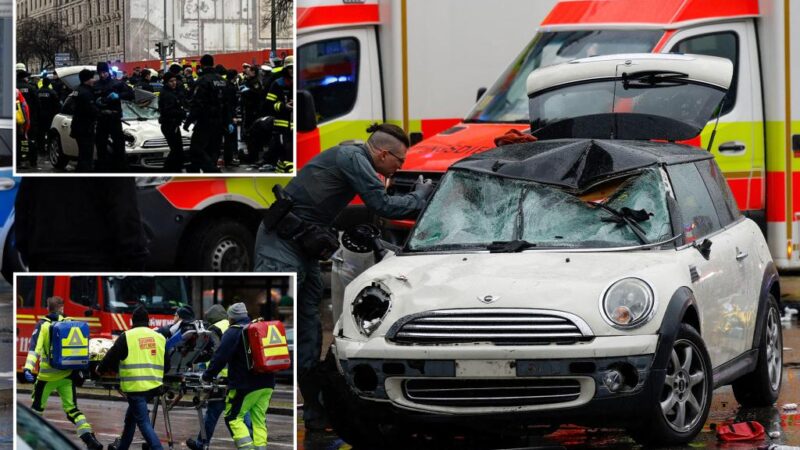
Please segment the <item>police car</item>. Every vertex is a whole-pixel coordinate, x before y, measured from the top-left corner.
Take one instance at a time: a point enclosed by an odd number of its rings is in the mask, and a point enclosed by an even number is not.
[[[0,246],[0,272],[6,281],[13,282],[13,272],[23,270],[23,265],[15,245],[14,224],[15,215],[14,204],[19,181],[18,177],[13,176],[12,163],[12,121],[8,119],[0,119]]]
[[[391,447],[399,435],[442,429],[500,435],[524,432],[531,425],[557,426],[565,422],[627,428],[635,439],[647,446],[688,443],[702,430],[708,416],[714,388],[731,384],[736,399],[744,406],[770,406],[777,400],[782,380],[782,345],[779,277],[759,226],[741,214],[711,152],[677,142],[695,137],[718,111],[732,77],[732,63],[721,58],[686,55],[616,55],[578,60],[533,71],[527,81],[532,134],[538,141],[505,146],[461,160],[448,169],[403,247],[354,279],[345,289],[343,311],[335,326],[326,369],[334,381],[325,392],[330,419],[340,436],[354,445],[376,448]]]
[[[149,92],[135,89],[136,99],[133,101],[122,101],[123,116],[122,127],[125,140],[125,148],[129,165],[146,169],[162,169],[169,148],[158,121],[158,97]],[[76,161],[78,156],[78,146],[74,138],[70,137],[70,129],[74,107],[74,95],[70,95],[66,99],[61,112],[55,116],[46,137],[46,141],[48,157],[54,168],[63,169],[72,161]],[[95,66],[70,66],[55,69],[55,73],[69,89],[75,90],[79,84],[78,74],[82,69],[95,70]],[[181,129],[184,150],[188,151],[191,138],[191,128],[188,132]]]

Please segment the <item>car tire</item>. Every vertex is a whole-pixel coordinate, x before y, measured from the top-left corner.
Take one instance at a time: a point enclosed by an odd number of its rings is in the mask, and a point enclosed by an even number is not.
[[[65,168],[68,164],[69,160],[63,152],[59,135],[56,131],[55,133],[49,133],[47,141],[48,159],[53,167],[60,170]]]
[[[709,414],[713,391],[712,365],[705,344],[698,332],[688,324],[683,323],[672,345],[671,354],[666,367],[664,381],[661,387],[655,387],[658,395],[646,422],[631,430],[634,439],[645,446],[654,445],[660,446],[685,444],[691,441],[702,429]],[[679,419],[683,410],[683,420]]]
[[[199,227],[194,229],[186,241],[183,251],[183,266],[189,269],[207,272],[241,272],[252,271],[253,267],[255,239],[252,231],[245,225],[230,218],[225,218],[214,221],[202,223]]]
[[[761,337],[758,349],[758,358],[755,370],[739,378],[732,383],[733,392],[736,399],[743,407],[764,407],[773,405],[777,401],[782,381],[782,350],[782,329],[778,307],[775,298],[770,294],[767,299],[766,311],[762,319],[762,325],[760,329]]]

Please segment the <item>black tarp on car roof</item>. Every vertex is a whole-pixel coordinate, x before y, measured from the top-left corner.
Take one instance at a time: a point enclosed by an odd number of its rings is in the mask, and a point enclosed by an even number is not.
[[[580,139],[560,139],[518,144],[504,146],[468,157],[457,162],[450,168],[490,173],[499,176],[523,179],[558,186],[573,192],[581,192],[606,180],[650,166],[662,164],[668,165],[713,158],[712,154],[696,147],[678,144],[643,141],[627,141]]]

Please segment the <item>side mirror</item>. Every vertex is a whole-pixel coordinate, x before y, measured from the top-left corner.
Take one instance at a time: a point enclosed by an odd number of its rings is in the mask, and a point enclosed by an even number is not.
[[[305,90],[299,90],[296,92],[297,100],[297,130],[303,132],[311,131],[317,128],[316,113],[313,97],[309,91]]]
[[[480,99],[487,90],[487,88],[485,87],[480,87],[477,92],[476,102]]]
[[[412,147],[423,140],[423,133],[419,132],[413,132],[409,134],[410,143]]]
[[[713,243],[708,239],[704,239],[700,244],[694,243],[694,246],[707,261],[710,257],[710,250]]]
[[[94,314],[92,309],[88,309],[84,311],[83,315],[86,317],[92,317]]]

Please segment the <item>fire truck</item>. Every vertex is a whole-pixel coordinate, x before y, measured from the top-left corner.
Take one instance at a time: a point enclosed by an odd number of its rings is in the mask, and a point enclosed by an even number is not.
[[[64,300],[64,314],[74,320],[88,322],[91,340],[111,340],[131,327],[132,310],[141,303],[148,310],[150,321],[149,325],[153,328],[171,324],[177,308],[190,303],[190,287],[185,276],[18,276],[16,287],[16,337],[16,372],[21,372],[26,360],[32,333],[38,321],[47,314],[46,302],[49,297],[58,296]]]
[[[299,88],[311,91],[317,87],[309,80],[321,79],[303,65],[303,48],[314,44],[322,49],[336,31],[340,42],[351,36],[358,44],[346,50],[370,63],[376,57],[398,74],[399,80],[382,80],[380,71],[364,72],[374,64],[358,65],[359,91],[371,93],[374,114],[363,121],[380,120],[400,122],[408,132],[422,131],[424,140],[410,149],[403,171],[389,181],[392,192],[406,191],[420,173],[435,180],[454,162],[466,156],[494,147],[493,139],[510,129],[527,130],[529,117],[525,81],[534,69],[575,59],[610,54],[646,52],[704,54],[732,59],[735,69],[731,89],[722,106],[718,129],[710,149],[726,176],[741,210],[762,226],[777,266],[782,269],[800,268],[800,119],[800,29],[789,25],[800,23],[800,5],[790,0],[581,0],[557,2],[542,21],[539,30],[489,89],[482,94],[463,119],[437,134],[409,120],[408,105],[412,100],[405,57],[406,39],[418,30],[402,18],[412,13],[412,1],[393,2],[391,8],[380,3],[360,2],[361,20],[348,16],[352,23],[312,27],[305,34],[302,8],[298,9]],[[342,98],[299,91],[298,96],[298,160],[302,161],[345,138],[334,130],[347,130],[348,125],[325,122],[329,99]],[[381,41],[381,52],[362,38],[381,26],[382,19],[400,21],[399,29]],[[713,121],[690,143],[703,148],[709,147]],[[403,109],[400,115],[391,107],[389,97],[402,100]],[[320,78],[336,85],[342,78],[337,64],[329,71],[338,78],[334,84],[329,76]],[[392,222],[386,226],[398,230],[407,229],[410,223]],[[452,22],[464,15],[462,8],[452,8]],[[525,15],[520,11],[503,7],[506,16]],[[435,39],[448,40],[446,23]],[[306,23],[317,25],[313,13],[306,12]],[[440,77],[454,72],[429,73],[429,77]],[[453,56],[444,54],[438,57],[450,62]],[[503,32],[514,27],[503,21]],[[311,107],[317,115],[302,114]],[[414,79],[414,86],[427,81]],[[436,26],[425,34],[440,31]]]
[[[241,72],[241,64],[246,63],[253,65],[262,65],[270,60],[270,49],[263,49],[261,50],[221,53],[214,53],[215,64],[221,64],[227,68],[232,68]],[[126,62],[118,62],[117,67],[128,74],[132,73],[135,67],[148,68],[159,70],[163,68],[163,61],[159,59],[146,60]],[[194,71],[198,67],[201,55],[180,57],[180,59],[168,60],[168,64],[175,63],[182,65],[191,65]],[[285,48],[280,48],[276,50],[276,55],[282,59],[286,56],[293,54],[293,49]]]

